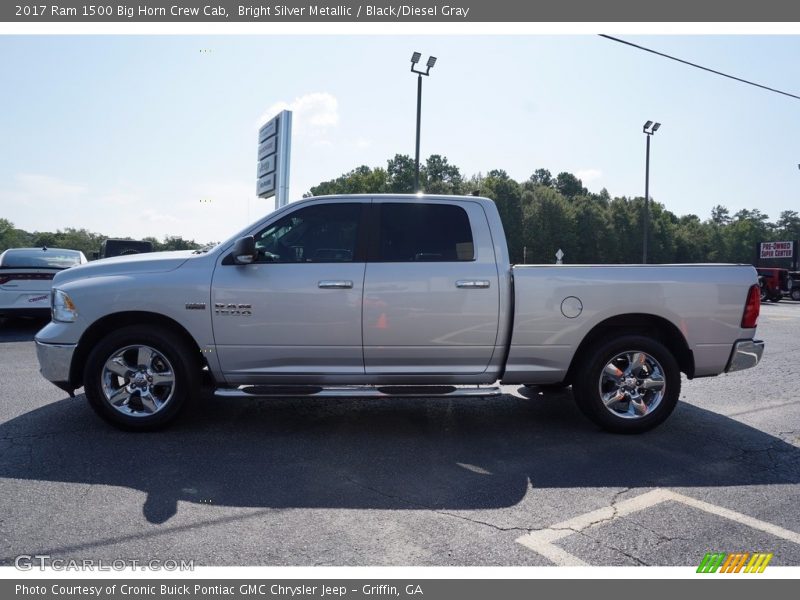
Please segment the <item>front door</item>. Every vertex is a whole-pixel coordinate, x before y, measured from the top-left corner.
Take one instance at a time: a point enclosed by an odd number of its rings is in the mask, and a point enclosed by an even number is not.
[[[363,280],[365,271],[362,215],[369,203],[356,202],[324,202],[300,208],[271,223],[255,235],[258,257],[255,263],[247,265],[227,264],[223,256],[215,270],[212,286],[213,327],[217,353],[225,376],[231,383],[277,382],[285,379],[294,383],[313,382],[324,374],[360,375],[364,374],[361,327]]]

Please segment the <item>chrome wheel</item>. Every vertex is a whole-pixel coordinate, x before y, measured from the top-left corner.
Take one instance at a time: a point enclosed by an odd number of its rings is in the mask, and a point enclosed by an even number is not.
[[[601,373],[598,385],[601,400],[606,409],[615,416],[626,419],[638,419],[646,416],[656,410],[666,393],[666,383],[663,369],[659,361],[646,352],[633,350],[619,353],[606,364]]]
[[[168,404],[173,397],[175,389],[175,372],[170,362],[162,353],[149,346],[143,345],[130,345],[118,350],[106,360],[103,366],[101,378],[101,389],[108,405],[124,415],[136,417],[146,417],[159,412]]]

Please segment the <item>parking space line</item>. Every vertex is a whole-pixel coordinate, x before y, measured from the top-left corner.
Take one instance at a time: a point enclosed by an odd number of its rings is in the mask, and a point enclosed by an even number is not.
[[[697,499],[673,492],[669,492],[674,498],[674,499],[687,505],[728,519],[794,543],[800,545],[800,533],[785,529],[781,527],[729,509],[711,504]]]
[[[582,531],[602,525],[631,514],[657,505],[666,501],[674,501],[733,521],[800,545],[800,534],[741,513],[665,489],[658,488],[635,497],[562,521],[547,528],[530,532],[516,539],[517,543],[521,544],[543,556],[558,566],[589,566],[586,562],[555,544],[556,541]]]

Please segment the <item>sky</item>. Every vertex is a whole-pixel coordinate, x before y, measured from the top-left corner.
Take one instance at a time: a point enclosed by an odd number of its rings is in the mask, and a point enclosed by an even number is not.
[[[647,119],[663,123],[651,143],[650,197],[678,215],[693,213],[706,220],[717,203],[732,210],[759,208],[775,221],[782,210],[800,210],[800,100],[750,87],[592,35],[382,35],[234,35],[28,36],[2,35],[0,43],[0,215],[28,232],[80,227],[111,236],[180,236],[200,242],[222,241],[274,208],[274,202],[255,197],[257,127],[284,107],[294,110],[290,197],[297,200],[314,185],[362,165],[383,166],[395,153],[415,154],[416,77],[408,71],[413,50],[439,58],[429,77],[424,79],[421,155],[443,154],[466,176],[499,168],[521,182],[539,168],[575,173],[593,193],[606,188],[612,196],[644,195],[645,139],[641,126]],[[800,95],[800,36],[620,35],[624,39],[744,78]]]

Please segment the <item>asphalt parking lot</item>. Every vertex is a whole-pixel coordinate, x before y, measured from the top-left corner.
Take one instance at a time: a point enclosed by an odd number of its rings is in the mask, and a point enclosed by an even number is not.
[[[706,552],[773,552],[772,565],[800,565],[800,303],[784,302],[763,306],[758,335],[767,342],[765,357],[757,369],[684,383],[679,408],[661,428],[637,437],[602,433],[579,414],[568,392],[506,387],[507,395],[490,399],[321,400],[198,400],[170,430],[151,434],[122,433],[99,421],[80,394],[73,400],[39,376],[32,339],[39,325],[11,320],[0,327],[0,564],[12,564],[18,554],[45,554],[64,559],[184,559],[207,565],[697,565]]]

